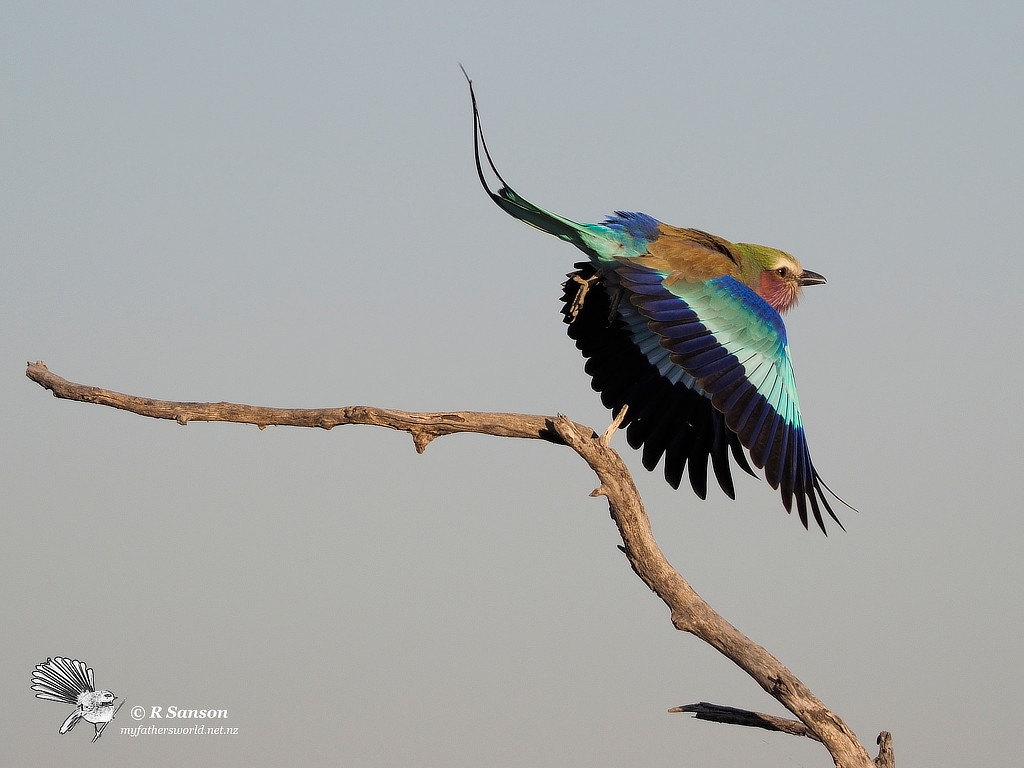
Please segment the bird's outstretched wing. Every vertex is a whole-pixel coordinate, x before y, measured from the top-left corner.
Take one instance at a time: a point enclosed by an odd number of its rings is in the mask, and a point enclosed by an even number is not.
[[[597,272],[592,262],[580,262],[564,285],[562,310],[568,333],[587,360],[586,369],[605,406],[614,411],[629,405],[623,423],[628,443],[634,448],[643,447],[642,460],[646,469],[653,470],[664,455],[664,476],[675,489],[680,485],[684,471],[688,471],[689,481],[698,497],[706,499],[709,459],[721,488],[732,499],[735,495],[729,459],[730,451],[740,469],[752,474],[737,436],[726,428],[724,415],[714,408],[710,399],[696,389],[694,380],[669,360],[669,353],[660,346],[658,336],[649,330],[647,322],[621,294],[621,288],[609,286],[606,274]]]
[[[83,662],[63,657],[54,657],[36,666],[33,672],[31,689],[36,692],[37,698],[71,704],[77,704],[79,695],[84,692],[95,691],[93,670]],[[68,728],[73,727],[73,722]]]
[[[840,524],[823,492],[826,488],[812,465],[804,433],[784,324],[779,314],[747,286],[730,276],[701,281],[673,279],[673,274],[625,263],[614,271],[628,302],[645,322],[632,324],[633,342],[669,382],[679,381],[709,398],[715,410],[724,416],[726,428],[746,447],[755,466],[763,467],[770,486],[779,489],[787,511],[791,510],[794,497],[801,523],[808,525],[808,507],[819,527],[825,532],[822,510]],[[621,314],[628,322],[629,310]]]

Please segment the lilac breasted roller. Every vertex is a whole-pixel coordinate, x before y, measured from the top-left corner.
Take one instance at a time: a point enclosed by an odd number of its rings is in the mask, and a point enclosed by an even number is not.
[[[670,226],[642,213],[618,211],[599,224],[581,224],[542,209],[518,195],[498,173],[484,141],[476,99],[470,82],[474,119],[476,169],[486,193],[509,215],[572,244],[588,255],[563,284],[562,313],[570,335],[587,360],[585,368],[605,406],[616,412],[627,406],[622,423],[630,446],[642,449],[642,463],[650,471],[663,459],[665,478],[677,489],[686,470],[695,494],[706,498],[709,460],[721,489],[735,499],[729,454],[739,468],[754,475],[743,449],[774,489],[779,489],[787,513],[795,501],[801,523],[808,526],[808,508],[824,533],[823,509],[842,527],[824,493],[829,490],[811,463],[798,400],[786,331],[781,315],[796,304],[804,286],[826,283],[824,276],[803,268],[791,254],[764,246],[731,242],[701,230]],[[501,186],[493,192],[485,175],[482,156]]]

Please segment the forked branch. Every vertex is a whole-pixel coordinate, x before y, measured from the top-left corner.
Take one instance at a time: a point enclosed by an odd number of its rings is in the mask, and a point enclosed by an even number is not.
[[[771,654],[745,636],[713,610],[668,562],[655,541],[646,512],[629,471],[616,452],[608,444],[615,424],[602,435],[561,415],[554,417],[521,414],[468,412],[416,413],[362,406],[319,409],[283,409],[227,403],[174,402],[134,396],[70,382],[50,372],[42,362],[28,364],[26,375],[59,398],[104,405],[149,417],[172,420],[184,425],[191,421],[223,421],[253,424],[261,428],[272,425],[330,428],[350,424],[374,425],[411,433],[417,452],[422,452],[430,441],[442,435],[468,432],[506,437],[541,439],[569,446],[593,469],[601,484],[591,495],[604,495],[623,542],[622,549],[635,573],[668,605],[674,627],[692,634],[716,648],[750,675],[760,686],[799,719],[795,721],[703,703],[673,709],[692,713],[701,719],[766,728],[810,737],[823,743],[839,768],[891,768],[894,764],[889,733],[879,734],[880,756],[873,762],[852,731]]]

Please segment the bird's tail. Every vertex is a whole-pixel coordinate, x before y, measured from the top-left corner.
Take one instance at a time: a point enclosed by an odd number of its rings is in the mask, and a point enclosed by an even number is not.
[[[474,126],[474,148],[476,167],[480,181],[484,189],[496,204],[510,215],[542,231],[571,243],[593,257],[599,257],[599,236],[592,227],[575,222],[547,211],[524,199],[509,186],[495,167],[485,143],[472,82],[463,68],[463,72],[469,84],[473,108]],[[501,186],[495,192],[489,185],[483,169],[482,157],[486,159],[488,165]]]
[[[94,671],[83,662],[63,657],[55,657],[37,665],[33,673],[31,690],[36,691],[36,698],[76,705],[81,693],[94,691]]]

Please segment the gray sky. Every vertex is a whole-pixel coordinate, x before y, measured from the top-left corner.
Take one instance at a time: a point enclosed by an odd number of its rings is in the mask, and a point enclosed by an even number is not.
[[[145,4],[7,3],[0,12],[0,258],[2,262],[0,607],[6,620],[0,674],[4,765],[439,766],[827,766],[822,747],[786,736],[690,721],[665,709],[698,700],[784,713],[727,660],[671,627],[666,610],[628,569],[593,477],[573,453],[547,444],[464,435],[438,440],[418,457],[407,435],[366,428],[308,430],[162,422],[53,398],[23,377],[25,361],[40,359],[68,379],[152,397],[306,407],[369,404],[411,410],[478,409],[565,414],[601,429],[609,422],[558,315],[559,284],[579,252],[507,218],[479,190],[472,165],[471,112],[459,62],[473,75],[492,152],[505,177],[532,201],[582,222],[618,209],[640,210],[673,224],[785,249],[828,278],[787,319],[812,457],[826,482],[861,511],[845,513],[846,534],[805,533],[763,481],[740,480],[738,501],[671,490],[618,436],[668,558],[727,619],[771,650],[871,746],[879,730],[892,730],[900,765],[1005,765],[1019,759],[1022,613],[1019,398],[1020,203],[1024,196],[1022,9],[1020,3],[588,3],[429,3]],[[80,730],[56,735],[69,707],[32,698],[31,668],[53,654],[84,659],[129,706],[227,709],[237,736],[126,736],[127,707],[96,746]]]

